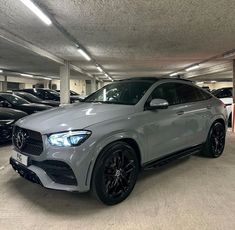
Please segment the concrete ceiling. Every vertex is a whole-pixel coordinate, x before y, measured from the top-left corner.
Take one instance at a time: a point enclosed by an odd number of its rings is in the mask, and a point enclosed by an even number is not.
[[[193,64],[235,48],[235,18],[234,14],[235,4],[234,0],[216,0],[212,1],[204,0],[197,1],[181,0],[141,0],[137,1],[127,0],[104,0],[100,1],[88,0],[46,0],[42,1],[34,0],[53,16],[58,22],[62,26],[82,44],[96,61],[115,79],[138,76],[163,76]],[[47,27],[27,8],[18,0],[0,0],[0,28],[14,34],[23,39],[61,58],[68,60],[92,74],[101,78],[106,79],[96,68],[94,63],[85,61],[77,51],[75,45],[65,37],[53,26]],[[0,39],[1,54],[0,67],[16,69],[44,74],[58,74],[58,65],[44,58],[31,54],[25,55],[24,51],[12,44],[8,44]],[[223,59],[218,59],[213,63],[208,63],[204,68],[225,63]],[[211,74],[210,77],[214,76],[216,79],[217,74]]]

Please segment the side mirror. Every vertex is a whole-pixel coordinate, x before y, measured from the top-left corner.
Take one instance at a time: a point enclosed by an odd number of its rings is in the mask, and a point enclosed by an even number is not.
[[[169,104],[166,100],[162,99],[155,99],[151,100],[151,101],[147,109],[150,110],[163,109],[167,109],[169,105]]]

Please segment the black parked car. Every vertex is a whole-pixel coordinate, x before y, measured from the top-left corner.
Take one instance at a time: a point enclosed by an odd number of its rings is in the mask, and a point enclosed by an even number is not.
[[[33,94],[21,91],[13,91],[13,94],[18,96],[32,103],[43,104],[55,107],[58,107],[60,104],[60,102],[51,100],[43,100],[34,95]]]
[[[11,108],[15,109],[20,110],[27,113],[27,114],[31,114],[37,112],[45,110],[52,108],[51,106],[41,104],[31,103],[24,99],[18,96],[14,95],[10,93],[0,93],[0,106],[2,107]]]
[[[31,88],[27,89],[18,90],[21,91],[26,92],[32,94],[41,99],[44,100],[60,101],[60,94],[54,90],[41,88]]]
[[[32,88],[30,89],[23,89],[19,91],[21,91],[30,93],[43,100],[51,100],[60,102],[60,93],[54,90],[41,88]],[[80,101],[75,95],[75,98],[70,96],[70,102],[73,103]]]
[[[84,100],[81,96],[81,95],[77,93],[74,91],[70,90],[70,97],[71,103],[73,103],[80,102]],[[56,93],[57,91],[60,95],[60,90],[56,90]]]
[[[28,115],[24,112],[17,110],[6,108],[4,108],[0,107],[0,143],[4,143],[10,141],[12,137],[12,128],[14,123],[19,119]]]

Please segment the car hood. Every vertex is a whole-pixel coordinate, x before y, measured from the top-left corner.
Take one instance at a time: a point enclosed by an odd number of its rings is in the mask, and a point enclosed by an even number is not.
[[[59,106],[60,104],[60,102],[59,101],[47,100],[42,100],[41,103],[47,105],[55,107],[53,106]]]
[[[52,108],[52,107],[48,105],[33,103],[29,103],[31,104],[23,104],[18,107],[25,108],[27,108],[35,110],[40,111],[46,110]]]
[[[134,113],[134,106],[124,105],[111,104],[91,103],[76,103],[76,104],[65,106],[60,107],[36,114],[31,115],[26,118],[24,118],[17,122],[17,125],[24,128],[33,130],[45,134],[64,131],[71,130],[82,129],[97,123],[123,116],[126,116],[130,114]]]
[[[29,115],[24,112],[18,110],[6,108],[0,108],[0,119],[10,119],[17,120],[23,117]]]

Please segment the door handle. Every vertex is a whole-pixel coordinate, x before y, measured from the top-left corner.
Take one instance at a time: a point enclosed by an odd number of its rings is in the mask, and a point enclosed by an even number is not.
[[[179,111],[178,110],[177,115],[183,115],[184,113],[184,111]]]

